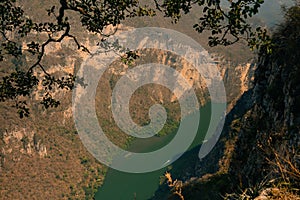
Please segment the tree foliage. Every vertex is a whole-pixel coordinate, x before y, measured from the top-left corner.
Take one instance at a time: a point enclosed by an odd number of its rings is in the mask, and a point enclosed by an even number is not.
[[[191,9],[196,7],[199,11],[199,17],[198,21],[193,28],[200,33],[207,30],[211,33],[208,39],[210,46],[223,45],[230,45],[242,39],[246,40],[251,48],[259,48],[263,46],[270,50],[271,45],[269,36],[266,30],[260,27],[253,29],[247,20],[258,12],[263,0],[227,0],[224,6],[220,0],[156,0],[141,2],[137,0],[61,0],[44,12],[46,13],[39,13],[41,20],[45,15],[51,17],[51,20],[44,22],[34,21],[22,8],[21,1],[15,0],[0,0],[0,64],[5,65],[11,64],[13,71],[3,76],[0,85],[0,101],[14,101],[20,115],[20,117],[27,116],[29,111],[22,97],[28,97],[41,81],[44,90],[45,90],[43,99],[41,103],[45,108],[58,106],[59,102],[52,98],[51,92],[55,87],[63,89],[72,89],[75,78],[73,73],[66,77],[54,78],[46,69],[41,62],[44,56],[46,46],[52,43],[59,43],[67,38],[71,39],[76,43],[78,50],[89,52],[89,50],[79,42],[75,36],[71,34],[72,27],[70,23],[67,10],[80,16],[80,20],[79,24],[91,33],[97,34],[103,38],[101,42],[114,33],[105,33],[104,30],[110,25],[116,26],[126,19],[135,17],[146,16],[154,16],[159,12],[163,13],[165,18],[171,18],[173,23],[178,22],[183,15],[189,13]],[[25,62],[26,69],[20,69],[12,62],[13,58],[20,58],[28,56],[34,57],[34,62],[30,64]],[[33,34],[45,34],[48,38],[44,40],[35,40],[29,36]],[[43,73],[42,78],[38,76],[33,72],[39,68]]]

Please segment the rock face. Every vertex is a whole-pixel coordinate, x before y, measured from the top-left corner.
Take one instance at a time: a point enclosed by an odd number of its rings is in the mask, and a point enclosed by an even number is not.
[[[256,184],[267,176],[271,176],[272,168],[282,168],[286,170],[292,170],[288,168],[289,162],[294,163],[299,170],[300,136],[300,132],[299,128],[300,124],[300,66],[296,58],[300,57],[300,37],[299,33],[300,27],[300,23],[293,20],[299,19],[299,7],[296,7],[297,11],[292,18],[288,18],[286,24],[274,35],[274,40],[278,47],[272,55],[261,56],[259,62],[258,67],[255,73],[255,84],[253,98],[255,106],[250,111],[247,121],[242,127],[237,144],[234,159],[240,162],[232,162],[231,172],[236,175],[241,174],[244,183]],[[258,177],[254,181],[252,177]]]
[[[280,48],[272,55],[261,55],[257,66],[251,63],[232,64],[218,54],[214,55],[224,81],[227,92],[227,98],[230,104],[222,136],[213,151],[204,160],[190,160],[189,167],[182,173],[174,176],[184,181],[183,194],[187,199],[219,199],[221,194],[236,191],[238,187],[243,188],[260,184],[263,180],[278,179],[294,182],[297,178],[286,172],[294,169],[299,170],[300,160],[300,139],[299,135],[300,123],[300,85],[299,46],[300,20],[299,15],[294,19],[290,19],[274,37]],[[39,112],[34,111],[31,120],[17,121],[8,107],[1,107],[2,111],[0,131],[0,177],[1,183],[0,196],[6,199],[34,199],[38,197],[44,199],[58,199],[91,198],[95,189],[103,180],[105,169],[89,155],[81,143],[73,124],[70,93],[56,93],[55,97],[62,99],[62,106],[57,110],[51,110]],[[75,45],[68,41],[56,46],[50,46],[47,50],[47,55],[44,61],[49,67],[50,73],[69,73],[75,71],[87,55],[81,54],[71,57]],[[143,89],[142,95],[136,95],[132,102],[135,122],[143,124],[148,114],[147,105],[155,103],[165,103],[170,109],[175,110],[176,105],[167,104],[175,102],[174,95],[162,88],[150,88]],[[109,107],[109,101],[106,96],[110,96],[114,85],[118,78],[124,74],[124,69],[121,65],[118,69],[113,67],[107,72],[105,86],[99,95],[103,104],[97,108],[103,118],[99,117],[103,127],[110,131],[109,136],[111,140],[122,145],[126,144],[126,138],[116,134],[119,130],[110,127],[111,117],[110,112],[106,112]],[[204,97],[207,91],[200,76],[187,64],[181,62],[182,66],[174,66],[183,75],[196,90],[202,105],[209,99]],[[152,51],[151,58],[155,57],[164,64],[172,65],[170,55]],[[257,199],[266,199],[278,192],[276,187],[257,192]],[[85,47],[92,47],[96,41],[85,40]],[[188,155],[196,155],[199,148],[191,150]],[[31,108],[37,110],[42,109],[33,102]],[[251,81],[255,69],[255,77],[253,88]],[[33,95],[33,100],[40,98],[38,93]],[[144,95],[153,95],[144,102]],[[176,111],[172,115],[176,119]],[[156,199],[165,199],[158,196]],[[148,61],[143,58],[142,62]],[[299,198],[294,196],[290,199]]]
[[[190,180],[186,181],[183,187],[183,194],[186,199],[221,199],[220,194],[224,196],[229,193],[237,192],[241,190],[251,199],[300,199],[299,195],[293,194],[288,187],[276,188],[281,182],[288,183],[292,188],[299,188],[300,180],[300,88],[300,66],[298,58],[300,57],[300,9],[299,4],[287,11],[285,23],[274,33],[273,38],[276,47],[271,55],[262,50],[260,54],[254,78],[254,87],[243,94],[226,118],[225,125],[220,140],[207,157],[200,161],[196,162],[191,161],[192,169],[187,172],[188,176],[181,175],[177,178],[185,180],[193,176]],[[227,195],[228,199],[239,199],[243,197],[237,194]],[[177,199],[174,195],[171,199]]]
[[[38,196],[42,198],[62,199],[91,197],[104,178],[105,169],[89,155],[80,141],[75,129],[72,116],[71,101],[71,92],[59,91],[54,92],[54,97],[61,101],[61,106],[57,109],[45,110],[35,102],[43,97],[40,90],[32,95],[31,110],[31,115],[29,119],[20,120],[15,117],[15,112],[7,107],[1,108],[3,114],[0,119],[1,123],[0,128],[0,178],[4,186],[0,191],[0,196],[9,199],[34,198]],[[179,108],[173,93],[162,87],[146,87],[138,90],[131,103],[134,121],[140,124],[147,123],[148,113],[148,106],[158,102],[162,104],[171,111],[170,115],[173,120],[179,120],[178,115]],[[124,74],[125,64],[118,67],[112,65],[104,76],[102,91],[99,87],[99,97],[97,107],[99,114],[99,122],[108,133],[108,137],[114,142],[120,145],[126,144],[128,136],[124,137],[118,128],[111,126],[112,118],[111,111],[109,106],[111,94],[115,83]],[[71,40],[67,40],[59,44],[47,47],[45,59],[43,61],[45,66],[52,66],[48,68],[49,73],[56,75],[63,75],[75,72],[88,55],[84,53],[77,53]],[[249,63],[241,63],[237,67],[223,59],[219,59],[219,55],[214,55],[218,67],[224,80],[228,94],[227,98],[229,102],[233,102],[250,86],[250,82],[255,66]],[[153,50],[143,52],[148,55],[141,58],[136,64],[148,63],[149,59],[173,67],[187,79],[189,83],[195,90],[201,105],[205,104],[208,99],[206,86],[201,76],[187,63],[181,60],[172,63],[172,55]],[[93,48],[98,40],[94,38],[83,43],[88,48]],[[165,128],[169,131],[177,126],[170,124]],[[29,189],[34,186],[39,192]],[[46,193],[44,188],[52,188]]]
[[[13,147],[18,147],[20,148],[16,148],[20,151],[20,153],[31,155],[35,153],[39,155],[42,158],[47,156],[47,149],[45,145],[43,143],[41,139],[37,134],[31,131],[29,131],[24,128],[18,131],[6,132],[3,135],[2,141],[3,140],[5,144],[2,149],[2,153],[5,155],[13,152]]]

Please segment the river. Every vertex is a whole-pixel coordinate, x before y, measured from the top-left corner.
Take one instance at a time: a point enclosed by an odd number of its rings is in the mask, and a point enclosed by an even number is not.
[[[148,173],[144,173],[138,174],[121,172],[113,169],[109,169],[106,175],[104,183],[99,189],[95,196],[95,200],[146,200],[152,197],[154,193],[158,188],[161,176],[169,169],[166,166],[165,168],[155,171]],[[163,146],[169,142],[176,135],[176,131],[165,136],[159,137],[155,136],[150,138],[144,139],[139,138],[134,140],[127,150],[135,152],[147,152],[155,150]],[[201,144],[207,131],[210,120],[210,116],[211,104],[209,103],[200,109],[200,120],[197,135],[189,149],[191,149]],[[188,164],[186,159],[184,159],[184,155],[170,166],[178,168],[174,170],[180,170],[185,167],[186,164]],[[184,120],[192,119],[192,116],[187,116]],[[195,155],[194,157],[196,160],[197,158]]]

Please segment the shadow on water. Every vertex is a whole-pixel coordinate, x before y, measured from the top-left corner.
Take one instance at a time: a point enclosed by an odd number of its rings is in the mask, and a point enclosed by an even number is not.
[[[99,189],[95,196],[95,200],[146,200],[152,197],[155,192],[159,186],[160,178],[171,166],[159,170],[147,173],[127,173],[118,171],[113,169],[109,169],[105,178],[104,184]],[[155,136],[147,139],[141,139],[139,138],[134,140],[128,149],[128,151],[139,152],[149,152],[157,149],[165,145],[172,140],[176,133],[176,131],[165,136],[159,137]],[[211,104],[209,103],[200,109],[200,121],[197,133],[197,135],[189,149],[190,150],[194,148],[199,150],[198,146],[202,143],[206,134],[210,122],[211,112]],[[173,169],[179,171],[185,168],[194,160],[198,159],[198,152],[194,151],[193,155],[183,156],[171,165]],[[192,116],[187,116],[184,120],[192,119]],[[187,133],[190,131],[186,129]]]

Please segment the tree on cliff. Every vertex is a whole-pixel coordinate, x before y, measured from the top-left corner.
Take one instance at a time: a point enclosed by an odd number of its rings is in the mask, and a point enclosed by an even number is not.
[[[113,33],[103,33],[108,25],[116,26],[126,19],[144,16],[153,16],[160,12],[167,18],[171,18],[173,23],[178,22],[182,15],[189,13],[192,8],[197,8],[200,14],[198,22],[192,27],[201,34],[204,30],[210,32],[208,40],[210,46],[223,45],[230,45],[242,39],[247,41],[250,48],[259,48],[263,46],[269,48],[271,44],[266,30],[260,27],[253,29],[247,20],[257,13],[264,0],[227,0],[224,6],[220,0],[158,0],[146,1],[142,3],[137,0],[60,0],[43,13],[38,13],[40,19],[44,19],[43,15],[51,17],[51,20],[44,22],[35,21],[31,16],[22,9],[22,0],[0,0],[0,62],[2,66],[10,66],[11,70],[7,73],[2,70],[2,79],[0,83],[0,101],[12,101],[18,110],[20,117],[28,116],[29,110],[26,104],[22,97],[30,95],[35,87],[42,81],[44,92],[43,100],[41,102],[45,108],[58,106],[60,102],[52,98],[51,91],[54,87],[65,89],[72,89],[75,78],[72,73],[67,77],[56,78],[49,74],[41,62],[44,56],[46,46],[52,43],[59,43],[68,38],[72,39],[76,43],[78,50],[89,52],[89,50],[79,42],[75,36],[71,34],[72,27],[69,20],[68,15],[78,15],[80,21],[78,23],[89,32],[97,34],[101,36],[103,41]],[[12,60],[23,58],[28,56],[35,59],[33,63],[25,63],[26,68],[19,69]],[[47,36],[43,41],[34,39],[33,34],[43,34]],[[42,70],[43,74],[38,76],[34,73],[37,69]],[[131,53],[126,53],[125,56],[130,57]]]

